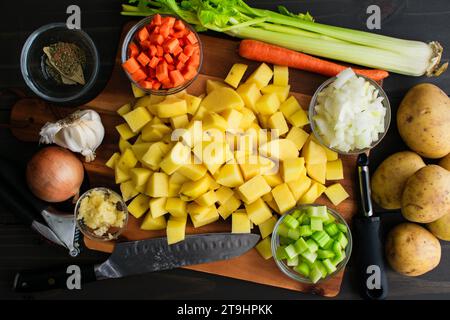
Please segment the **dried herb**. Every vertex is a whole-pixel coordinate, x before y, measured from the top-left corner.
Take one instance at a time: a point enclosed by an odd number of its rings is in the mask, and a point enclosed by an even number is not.
[[[83,50],[73,43],[58,42],[43,48],[43,50],[47,56],[46,62],[48,74],[59,83],[68,84],[74,84],[78,83],[84,85],[85,83],[83,69],[86,63],[86,56]]]

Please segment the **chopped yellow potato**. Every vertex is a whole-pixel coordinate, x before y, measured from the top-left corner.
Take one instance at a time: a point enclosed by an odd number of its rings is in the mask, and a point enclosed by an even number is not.
[[[229,86],[225,83],[221,81],[219,81],[208,79],[206,82],[206,93],[208,94],[212,92],[214,90],[218,88],[229,88]]]
[[[151,170],[144,168],[133,168],[129,170],[131,178],[131,179],[135,186],[141,186],[146,184],[152,172]]]
[[[302,109],[296,98],[294,96],[290,96],[290,97],[281,103],[279,108],[280,110],[287,119],[291,116],[298,111],[302,110]]]
[[[325,153],[326,151],[327,161],[333,161],[338,160],[338,153],[329,149],[325,147],[324,146]]]
[[[170,122],[173,129],[183,128],[187,126],[189,123],[189,119],[187,114],[182,114],[184,115],[181,115],[173,117],[170,118]]]
[[[126,149],[119,159],[118,158],[117,166],[129,168],[134,168],[136,165],[138,161],[138,160],[131,149],[129,148],[130,149]]]
[[[239,86],[236,91],[240,96],[244,102],[246,107],[250,109],[251,110],[255,110],[255,105],[256,103],[261,97],[262,96],[260,91],[255,83],[244,83]]]
[[[160,163],[160,167],[166,174],[171,175],[176,171],[182,166],[189,163],[191,159],[191,149],[187,146],[180,142],[177,142],[171,150],[167,154]]]
[[[291,181],[287,183],[289,188],[293,195],[295,200],[298,202],[300,199],[306,192],[310,188],[311,184],[311,179],[305,176],[301,176],[298,180]]]
[[[341,158],[336,160],[327,162],[326,167],[326,180],[340,180],[344,178],[343,166]]]
[[[279,185],[272,189],[272,195],[281,213],[283,213],[295,207],[296,203],[295,199],[286,183]]]
[[[327,163],[325,162],[326,163],[309,164],[311,163],[306,164],[306,169],[308,176],[320,183],[325,184],[326,179],[326,175]]]
[[[119,184],[131,179],[130,174],[129,176],[128,168],[124,167],[119,167],[121,166],[116,165],[115,170],[115,183],[118,184]]]
[[[323,147],[311,140],[310,141],[306,143],[306,144],[302,150],[302,157],[304,157],[306,164],[313,164],[326,163],[327,159],[325,151]]]
[[[105,164],[108,167],[112,169],[114,169],[119,158],[120,158],[120,154],[119,152],[115,152],[108,160]]]
[[[235,109],[240,110],[244,107],[244,103],[242,99],[236,91],[228,87],[222,87],[214,90],[209,93],[202,101],[199,107],[203,107],[209,111],[216,112],[218,113],[225,110],[230,109]]]
[[[210,183],[209,179],[207,175],[204,176],[204,177],[196,181],[192,181],[186,182],[182,185],[180,192],[180,198],[186,201],[190,201],[194,200],[198,197],[207,192],[210,187]]]
[[[165,206],[165,208],[172,216],[177,217],[182,217],[187,216],[186,203],[186,202],[177,197],[172,197],[174,198],[167,198]]]
[[[133,83],[131,83],[131,86],[133,94],[135,98],[139,98],[145,96],[146,94],[147,93],[138,87]]]
[[[277,94],[277,96],[280,102],[282,102],[286,100],[288,96],[290,89],[290,85],[282,86],[271,84],[268,85],[260,89],[263,94],[273,93]]]
[[[237,88],[248,67],[248,65],[243,64],[239,63],[235,63],[230,70],[224,81],[224,82],[229,84],[230,85],[235,88]]]
[[[133,132],[137,132],[143,128],[147,123],[151,121],[152,117],[151,115],[146,108],[142,107],[139,107],[123,115],[123,117]]]
[[[122,197],[123,197],[124,201],[128,201],[133,198],[139,194],[139,192],[135,187],[134,183],[130,180],[127,181],[120,184],[120,189]]]
[[[259,254],[266,260],[270,259],[272,256],[271,241],[271,237],[267,237],[258,243],[255,247]]]
[[[167,198],[166,197],[163,197],[159,198],[154,198],[150,199],[149,204],[150,212],[154,219],[164,215],[169,212],[165,208],[167,200]]]
[[[133,152],[139,161],[143,160],[142,159],[142,158],[149,149],[151,147],[152,143],[144,142],[140,142],[136,143],[136,142],[130,147]]]
[[[281,112],[276,112],[272,115],[271,115],[268,121],[268,124],[270,128],[276,130],[276,136],[281,136],[285,134],[289,131],[288,124],[287,124],[283,115]]]
[[[255,225],[259,225],[269,219],[272,215],[271,210],[261,198],[258,198],[258,199],[251,203],[245,205],[246,210],[248,217]]]
[[[305,168],[305,163],[304,158],[300,157],[301,158],[293,158],[282,161],[281,166],[281,174],[284,181],[284,182],[288,182],[298,180],[302,174],[302,173]]]
[[[231,214],[232,218],[232,233],[249,233],[251,232],[251,228],[250,221],[246,213],[244,212],[235,212]]]
[[[217,202],[221,205],[225,204],[234,194],[233,190],[227,187],[223,186],[222,186],[217,190],[216,189],[215,194],[217,198]]]
[[[185,238],[185,234],[186,222],[185,220],[177,219],[170,218],[167,223],[167,229],[166,229],[168,244],[170,245],[184,240]]]
[[[274,65],[273,76],[273,84],[279,86],[287,86],[289,81],[289,74],[288,67],[286,66]]]
[[[302,109],[297,111],[296,112],[288,117],[288,120],[293,126],[298,127],[302,127],[310,123],[309,122],[308,116],[305,110]]]
[[[326,190],[326,187],[319,183],[315,181],[313,181],[310,187],[306,193],[302,196],[298,202],[300,204],[309,204],[314,203],[315,200],[320,197],[322,193]]]
[[[273,73],[269,66],[267,64],[263,63],[247,78],[246,83],[255,83],[259,89],[268,85],[271,79],[272,79]]]
[[[132,109],[130,104],[128,103],[124,105],[118,109],[117,110],[116,112],[120,115],[122,116],[131,111]]]
[[[168,195],[168,175],[162,172],[154,172],[150,177],[148,181],[147,186],[146,192],[149,196],[157,198],[160,197],[167,197]]]
[[[280,174],[278,172],[277,174],[265,175],[263,176],[266,181],[269,185],[269,186],[273,188],[274,187],[278,185],[283,183],[283,180]]]
[[[244,180],[242,175],[238,164],[234,163],[228,163],[223,165],[218,174],[216,180],[220,185],[232,188],[237,187],[243,184]]]
[[[202,99],[199,97],[188,94],[187,93],[184,97],[187,103],[187,113],[191,115],[194,115],[196,112],[200,104]]]
[[[143,194],[140,194],[136,197],[135,197],[127,207],[130,214],[131,214],[136,218],[140,218],[149,208],[149,197]]]
[[[241,120],[243,119],[243,113],[234,109],[230,109],[223,111],[221,114],[226,122],[227,122],[227,130],[232,129],[238,129],[240,125]]]
[[[201,215],[191,214],[191,219],[193,224],[195,228],[201,227],[208,224],[212,223],[218,220],[219,219],[219,215],[217,210],[215,206],[210,206],[207,211],[203,214]]]
[[[214,205],[214,203],[218,201],[216,194],[214,190],[210,190],[194,200],[197,203],[202,206],[204,206],[208,207]]]
[[[141,161],[144,165],[148,166],[151,169],[156,171],[160,168],[160,164],[162,160],[166,154],[169,150],[169,146],[163,142],[156,142],[152,144],[151,144],[149,148],[146,153],[142,156]]]
[[[336,206],[349,197],[349,195],[339,182],[328,187],[324,192],[333,204]]]
[[[140,228],[144,230],[153,230],[151,231],[158,230],[162,230],[166,228],[167,226],[166,220],[164,216],[160,216],[156,218],[155,218],[149,213],[147,213],[147,214],[144,218]]]
[[[264,144],[260,144],[259,151],[261,155],[278,159],[283,161],[288,159],[295,158],[299,157],[299,152],[294,142],[290,140],[286,139],[277,139]]]
[[[239,208],[241,204],[241,201],[234,195],[233,194],[226,202],[222,204],[218,207],[218,212],[223,219],[226,220],[230,215],[231,214]]]
[[[126,140],[125,140],[121,137],[120,136],[119,143],[119,149],[122,154],[126,149],[131,148],[132,148],[132,145]]]
[[[267,94],[262,95],[262,96],[255,104],[255,111],[262,115],[271,115],[277,111],[279,109],[280,103],[279,99],[276,93],[269,93]]]
[[[186,100],[177,98],[173,96],[170,100],[166,98],[166,99],[156,105],[155,107],[157,111],[158,117],[163,118],[168,118],[177,116],[182,115],[187,113],[187,105]]]
[[[302,149],[304,145],[308,139],[309,135],[307,132],[300,128],[292,126],[286,137],[286,139],[291,140],[296,146],[298,150]]]
[[[243,201],[248,204],[253,202],[265,194],[271,192],[271,187],[267,183],[265,179],[260,175],[258,175],[247,181],[245,183],[238,187],[239,193]]]
[[[130,139],[136,135],[136,133],[132,131],[132,130],[127,123],[123,123],[123,124],[118,125],[115,127],[119,134],[121,138],[125,140],[129,140]]]
[[[258,225],[262,240],[263,239],[264,239],[271,234],[272,234],[274,228],[277,221],[276,217],[272,216],[271,217],[262,223]]]

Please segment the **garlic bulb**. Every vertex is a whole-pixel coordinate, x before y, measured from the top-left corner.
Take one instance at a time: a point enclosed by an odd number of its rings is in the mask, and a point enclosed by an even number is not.
[[[105,131],[101,121],[100,115],[96,112],[92,110],[79,110],[65,118],[53,123],[47,122],[42,128],[40,132],[40,143],[51,144],[49,143],[54,143],[60,146],[82,154],[87,162],[93,161],[95,158],[95,151],[99,146],[103,140]]]

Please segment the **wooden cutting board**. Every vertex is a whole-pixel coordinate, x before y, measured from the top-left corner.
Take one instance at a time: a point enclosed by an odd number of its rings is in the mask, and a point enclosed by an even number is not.
[[[133,100],[129,82],[120,66],[119,53],[116,58],[116,64],[110,79],[106,87],[95,99],[80,107],[80,109],[90,108],[96,110],[101,116],[106,131],[105,138],[101,146],[97,151],[97,159],[93,162],[84,164],[92,187],[99,186],[104,186],[117,189],[114,183],[114,172],[103,164],[117,149],[118,135],[114,127],[123,121],[115,112],[120,106]],[[273,286],[304,292],[310,292],[329,297],[335,296],[339,293],[343,272],[325,282],[314,285],[304,285],[290,279],[279,271],[273,259],[267,261],[260,257],[256,250],[252,249],[245,254],[232,260],[216,262],[186,267],[190,269]],[[188,92],[199,95],[205,91],[205,83],[207,79],[223,79],[234,62],[240,62],[248,64],[249,68],[246,75],[250,74],[259,64],[239,57],[237,53],[238,41],[223,39],[201,35],[204,52],[204,59],[200,75],[194,83],[188,88]],[[40,99],[22,99],[15,104],[11,113],[12,133],[21,141],[38,141],[40,128],[48,121],[54,121],[72,113],[75,109],[50,105]],[[349,223],[357,208],[355,200],[356,194],[355,178],[356,164],[355,157],[351,156],[342,157],[344,166],[345,180],[340,181],[351,197],[335,208],[325,197],[321,197],[318,202],[325,204],[341,213]],[[325,78],[309,73],[290,69],[290,78],[291,90],[304,109],[308,107],[311,95],[318,86]],[[164,236],[165,231],[144,231],[139,229],[140,221],[131,216],[122,240],[136,240]],[[186,233],[229,232],[231,228],[230,221],[222,221],[196,229],[189,225]],[[114,242],[97,242],[84,238],[85,244],[90,249],[107,252],[113,252]],[[123,30],[122,39],[126,32],[133,24],[127,24]]]

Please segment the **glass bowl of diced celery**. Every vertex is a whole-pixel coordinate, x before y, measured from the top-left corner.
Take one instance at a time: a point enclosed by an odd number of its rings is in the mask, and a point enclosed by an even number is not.
[[[339,213],[323,205],[308,204],[299,206],[286,213],[279,219],[274,227],[271,246],[273,256],[277,265],[282,272],[291,278],[300,282],[312,284],[323,281],[342,271],[349,260],[352,249],[352,238],[349,226]]]

